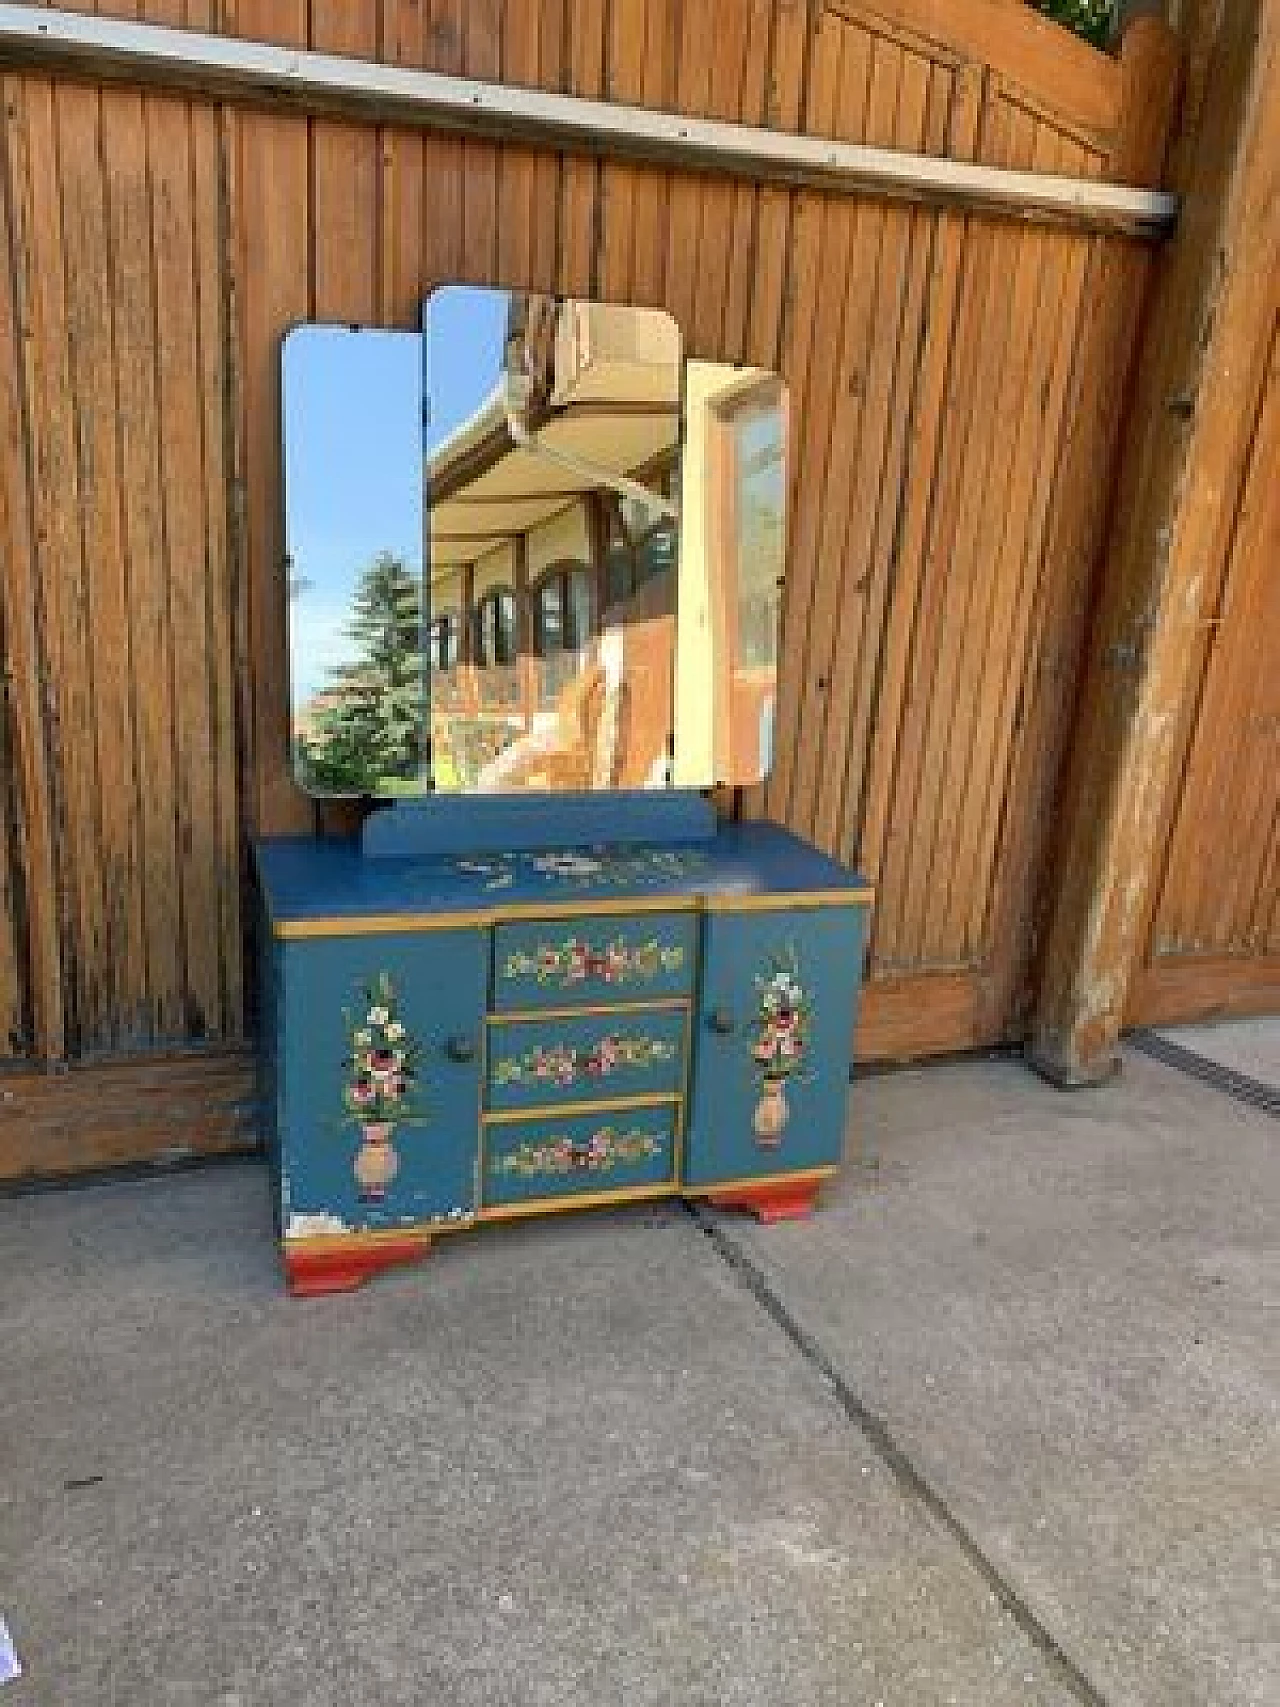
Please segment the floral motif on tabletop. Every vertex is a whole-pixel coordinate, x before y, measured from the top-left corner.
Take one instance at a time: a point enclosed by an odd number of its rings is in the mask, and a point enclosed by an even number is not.
[[[766,1148],[778,1146],[791,1113],[784,1093],[787,1081],[808,1077],[808,1052],[812,1019],[812,1002],[802,982],[794,946],[790,943],[784,953],[773,956],[764,972],[756,974],[757,1015],[751,1059],[761,1095],[753,1115],[753,1129],[758,1144]]]
[[[685,960],[684,946],[663,944],[656,936],[632,945],[620,936],[598,947],[579,937],[572,936],[559,943],[539,943],[535,952],[520,950],[508,954],[502,971],[505,980],[534,977],[540,986],[553,986],[565,989],[593,980],[617,987],[650,982],[663,974],[681,971]]]
[[[359,1126],[361,1140],[352,1165],[363,1201],[381,1201],[399,1169],[399,1158],[393,1142],[397,1128],[417,1118],[414,1111],[420,1048],[403,1023],[393,981],[384,970],[363,989],[359,1008],[344,1013],[348,1037],[343,1103],[345,1114]]]
[[[568,1086],[583,1078],[603,1079],[620,1070],[645,1067],[674,1059],[678,1050],[673,1043],[641,1034],[634,1036],[608,1035],[586,1048],[561,1043],[539,1044],[517,1056],[499,1058],[494,1064],[494,1080],[497,1085],[526,1084]]]
[[[686,847],[594,847],[536,852],[526,851],[454,859],[453,867],[459,874],[479,880],[487,892],[511,888],[519,877],[546,887],[578,889],[649,886],[676,883],[704,868],[708,857],[703,849]]]
[[[560,1176],[580,1172],[605,1173],[620,1165],[635,1165],[661,1153],[665,1142],[653,1134],[641,1131],[622,1131],[606,1125],[596,1130],[586,1139],[574,1139],[562,1135],[544,1139],[523,1141],[518,1147],[494,1159],[492,1166],[494,1172],[528,1178],[543,1175]]]

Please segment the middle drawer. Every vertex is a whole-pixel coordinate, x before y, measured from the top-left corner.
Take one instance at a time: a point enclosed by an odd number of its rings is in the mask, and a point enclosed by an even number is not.
[[[534,1019],[506,1021],[491,1015],[487,1037],[487,1104],[493,1110],[523,1109],[573,1102],[679,1093],[683,1088],[688,1005],[683,1003],[657,1006],[634,1005],[595,1012],[550,1011]]]

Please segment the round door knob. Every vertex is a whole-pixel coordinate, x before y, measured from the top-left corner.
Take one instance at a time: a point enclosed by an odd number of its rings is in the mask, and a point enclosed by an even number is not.
[[[473,1060],[476,1052],[474,1041],[462,1035],[455,1035],[450,1037],[445,1044],[445,1053],[450,1061],[461,1064],[467,1063]]]
[[[720,1035],[727,1035],[732,1033],[734,1029],[734,1021],[732,1013],[726,1006],[716,1006],[709,1015],[709,1023],[711,1030]]]

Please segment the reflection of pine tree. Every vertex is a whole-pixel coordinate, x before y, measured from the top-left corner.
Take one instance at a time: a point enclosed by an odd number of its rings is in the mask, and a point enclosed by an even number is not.
[[[356,648],[354,661],[331,672],[332,684],[316,717],[313,733],[298,740],[298,754],[303,780],[316,792],[368,794],[377,793],[389,782],[414,780],[420,772],[424,726],[422,604],[420,582],[397,556],[383,551],[362,573],[354,595],[349,632]]]

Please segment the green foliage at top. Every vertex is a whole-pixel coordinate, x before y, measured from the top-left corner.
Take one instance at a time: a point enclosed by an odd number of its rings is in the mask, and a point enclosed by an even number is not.
[[[1106,47],[1117,0],[1032,0],[1038,9],[1097,47]]]
[[[422,762],[423,690],[422,594],[418,578],[394,554],[380,553],[362,573],[356,590],[348,630],[354,644],[354,661],[335,670],[312,736],[296,743],[303,783],[315,792],[357,795],[391,793],[393,783],[410,784],[418,775]]]

